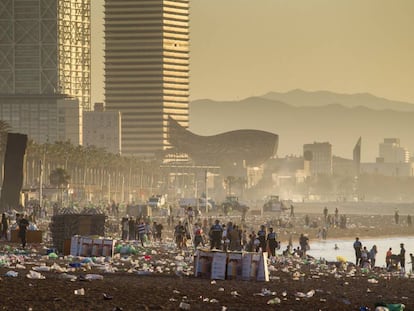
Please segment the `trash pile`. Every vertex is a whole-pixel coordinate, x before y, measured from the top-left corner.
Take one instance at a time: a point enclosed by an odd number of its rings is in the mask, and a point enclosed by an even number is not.
[[[136,241],[116,243],[113,256],[63,256],[51,249],[44,247],[34,248],[24,251],[4,244],[0,249],[0,270],[3,277],[12,278],[25,278],[33,280],[45,280],[57,277],[71,282],[84,281],[98,282],[105,279],[108,274],[121,273],[134,274],[138,276],[144,276],[162,274],[180,277],[192,277],[196,275],[196,270],[204,272],[202,264],[194,265],[197,258],[192,250],[177,250],[172,240],[144,247]],[[251,296],[268,305],[277,305],[301,301],[308,302],[326,303],[332,294],[331,289],[321,285],[314,288],[306,288],[305,284],[323,284],[324,279],[333,278],[345,289],[350,286],[351,280],[357,278],[362,282],[366,282],[366,295],[372,295],[391,278],[401,278],[400,273],[389,273],[384,269],[371,270],[356,268],[353,264],[343,260],[335,262],[328,262],[323,259],[300,258],[280,256],[267,260],[267,266],[269,273],[269,283],[259,291],[255,290],[250,292]],[[226,286],[227,281],[209,280],[206,294],[200,295],[197,301],[212,305],[220,305],[222,295],[228,295],[234,299],[241,299],[244,294],[230,286]],[[189,311],[192,302],[185,293],[176,292],[171,293],[170,302],[176,302],[180,309]],[[362,310],[391,311],[398,310],[404,310],[404,304],[400,301],[396,303],[392,302],[378,303],[372,310],[365,306],[361,306]],[[338,300],[345,306],[353,304],[352,298],[345,295]],[[73,291],[74,295],[85,296],[85,287],[79,286]],[[288,282],[299,285],[288,290],[282,286]],[[231,252],[223,258],[235,260]],[[226,268],[232,271],[233,267],[228,261]],[[105,293],[103,299],[111,299],[110,295]],[[401,295],[400,300],[409,299]],[[222,310],[226,310],[227,306],[222,305]],[[322,281],[317,283],[308,281]]]

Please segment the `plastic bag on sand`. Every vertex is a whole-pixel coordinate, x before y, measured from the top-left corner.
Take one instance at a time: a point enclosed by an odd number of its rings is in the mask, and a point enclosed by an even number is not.
[[[378,303],[376,306],[376,307],[375,311],[402,311],[405,309],[405,305],[401,303],[389,304],[382,303]]]
[[[33,269],[31,270],[43,272],[47,272],[50,271],[50,267],[48,266],[36,266],[31,268]]]
[[[63,273],[60,277],[60,278],[65,279],[72,281],[74,281],[78,278],[77,277],[76,275],[66,274],[68,273]]]
[[[86,274],[85,276],[85,280],[102,280],[103,278],[103,276],[98,274]]]
[[[6,272],[5,276],[12,277],[16,277],[18,276],[18,272],[10,270],[11,271]]]
[[[44,276],[38,272],[32,270],[28,272],[30,273],[26,275],[27,278],[32,279],[45,279],[45,276]]]
[[[301,298],[309,298],[314,296],[315,292],[315,290],[311,290],[306,293],[306,294],[302,292],[297,292],[295,295],[296,297]]]
[[[346,258],[342,256],[337,256],[336,258],[338,262],[345,263],[347,262]]]
[[[181,302],[179,306],[179,309],[182,310],[190,310],[191,308],[190,304],[183,302]]]
[[[396,304],[386,304],[386,306],[389,310],[390,311],[403,311],[405,309],[405,305],[403,304],[398,303]]]
[[[281,299],[276,297],[275,298],[268,300],[267,303],[268,305],[275,304],[279,304],[281,303]]]
[[[66,269],[59,266],[58,264],[54,263],[50,268],[51,270],[55,270],[57,272],[65,272],[66,270]]]
[[[252,294],[255,296],[265,296],[276,295],[276,292],[273,292],[265,288],[262,288],[261,292],[259,293]]]
[[[48,255],[49,259],[57,259],[58,257],[59,256],[55,253],[53,252]]]

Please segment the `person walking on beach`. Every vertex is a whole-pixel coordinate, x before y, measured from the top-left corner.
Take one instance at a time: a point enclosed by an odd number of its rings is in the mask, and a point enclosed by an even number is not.
[[[361,255],[362,245],[360,241],[359,242],[359,237],[356,237],[356,239],[353,245],[355,251],[356,261],[356,266],[360,265],[361,263]]]
[[[324,218],[325,222],[326,223],[328,215],[328,209],[325,205],[325,207],[323,211]]]
[[[194,249],[195,249],[201,244],[204,248],[205,244],[204,246],[203,234],[203,231],[200,224],[196,223],[194,226],[194,236],[193,241]]]
[[[270,253],[273,258],[276,254],[276,250],[278,246],[277,237],[276,231],[275,233],[273,230],[273,228],[269,228],[269,232],[267,236],[267,241]]]
[[[141,242],[142,247],[144,247],[144,243],[146,240],[146,227],[145,223],[143,219],[141,219],[137,227],[137,231],[138,233],[139,239]]]
[[[266,229],[264,225],[261,225],[260,229],[257,233],[257,237],[260,242],[256,249],[256,252],[258,252],[260,248],[261,248],[263,252],[266,251]]]
[[[377,249],[376,245],[373,245],[369,253],[369,257],[371,262],[371,268],[374,268],[375,267],[376,259]]]
[[[339,226],[339,213],[338,208],[335,209],[334,220],[334,226],[337,227]]]
[[[361,251],[361,255],[360,266],[363,268],[368,268],[370,266],[369,264],[368,251],[365,245]]]
[[[19,220],[18,222],[19,226],[19,236],[21,239],[22,247],[25,248],[26,244],[26,235],[27,227],[29,226],[29,222],[28,221],[25,217],[24,214]]]
[[[210,229],[209,235],[211,240],[211,249],[215,248],[217,249],[221,249],[221,245],[223,229],[221,225],[220,226],[220,221],[217,219],[215,222],[215,223]]]
[[[405,250],[404,245],[402,242],[400,245],[400,251],[399,258],[400,260],[401,274],[405,274]]]
[[[395,220],[395,224],[398,224],[399,222],[399,212],[397,208],[395,211],[394,218]]]
[[[185,233],[185,228],[181,221],[179,221],[174,230],[174,235],[177,248],[181,249],[184,247]]]
[[[389,270],[391,265],[391,264],[392,248],[390,247],[386,253],[386,260],[385,258],[387,270]]]
[[[309,248],[309,238],[302,233],[300,236],[299,241],[301,253],[304,258],[306,256],[306,252]]]
[[[308,215],[305,215],[305,226],[308,227],[310,222],[310,220]]]
[[[2,213],[1,226],[1,236],[0,238],[5,238],[3,239],[7,240],[8,222],[8,219],[5,213]]]

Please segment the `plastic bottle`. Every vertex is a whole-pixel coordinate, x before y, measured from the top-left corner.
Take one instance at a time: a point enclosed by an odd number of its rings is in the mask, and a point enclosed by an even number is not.
[[[271,299],[268,301],[267,302],[268,305],[276,304],[280,304],[281,302],[280,298],[276,297],[272,299]]]
[[[181,302],[179,306],[180,310],[190,310],[191,307],[190,304],[183,302]]]
[[[83,295],[81,296],[85,295],[85,291],[84,288],[82,288],[80,289],[74,290],[74,294],[77,295]]]

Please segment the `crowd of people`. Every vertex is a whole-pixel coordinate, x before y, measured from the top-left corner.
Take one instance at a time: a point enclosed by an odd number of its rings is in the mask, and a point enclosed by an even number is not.
[[[177,247],[181,249],[186,247],[187,241],[191,240],[193,248],[209,246],[210,249],[226,251],[268,252],[271,258],[276,256],[276,250],[280,249],[281,245],[276,231],[273,226],[274,224],[279,228],[286,228],[287,224],[279,219],[271,220],[259,227],[257,231],[251,228],[247,229],[248,226],[243,221],[239,224],[229,221],[224,224],[224,220],[216,219],[214,221],[212,217],[202,219],[200,218],[193,222],[193,217],[189,217],[187,212],[174,228],[174,240]],[[297,248],[293,248],[293,244],[291,240],[288,244],[286,250],[282,253],[301,257],[306,256],[306,252],[309,248],[309,238],[306,234],[302,234],[299,239]]]
[[[376,265],[376,260],[378,251],[376,245],[373,245],[369,251],[366,246],[363,246],[358,236],[356,238],[353,244],[353,247],[355,251],[355,259],[356,257],[355,265],[364,268],[368,268],[373,269]],[[399,252],[394,254],[391,246],[387,251],[385,257],[386,269],[391,272],[399,270],[401,274],[405,274],[406,270],[405,266],[406,260],[406,252],[405,248],[404,243],[400,243],[400,248]],[[410,252],[410,256],[412,265],[412,269],[414,272],[414,256]]]
[[[162,235],[164,227],[161,222],[152,221],[150,217],[123,217],[121,221],[121,230],[122,232],[121,239],[125,241],[130,240],[136,240],[140,241],[142,246],[149,241],[157,241],[162,242]]]
[[[25,214],[16,213],[13,218],[15,219],[11,220],[9,216],[5,213],[2,213],[1,221],[0,226],[1,237],[0,238],[3,240],[8,240],[10,239],[9,234],[9,228],[11,227],[16,230],[18,230],[18,236],[21,242],[22,248],[24,249],[25,248],[27,243],[26,238],[27,230],[30,224],[28,218]]]
[[[233,217],[230,222],[228,216],[219,215],[215,218],[211,216],[202,217],[198,210],[191,207],[184,209],[175,209],[169,208],[167,215],[154,219],[148,216],[131,217],[127,215],[121,218],[116,217],[126,211],[119,211],[119,204],[112,202],[107,210],[108,214],[114,217],[119,225],[121,239],[125,241],[132,240],[139,241],[143,247],[151,242],[163,242],[163,231],[168,229],[167,233],[172,235],[178,249],[187,249],[190,245],[195,249],[199,247],[229,251],[268,252],[270,258],[275,257],[277,250],[281,250],[281,244],[278,238],[278,234],[281,230],[290,231],[297,223],[298,218],[291,207],[289,216],[262,220],[263,224],[246,223],[246,216],[242,217],[240,223],[236,224]],[[31,214],[27,217],[27,213],[17,213],[11,217],[8,213],[3,213],[0,225],[1,240],[10,239],[10,226],[18,230],[22,248],[26,247],[26,231],[31,222],[46,216],[46,212],[34,205],[30,205],[28,210]],[[309,215],[304,215],[304,232],[308,228],[314,228],[318,230],[315,238],[326,239],[331,228],[346,228],[346,215],[340,215],[337,207],[331,215],[328,208],[324,207],[319,217],[313,216],[314,220],[310,219]],[[355,266],[372,269],[377,265],[378,250],[376,244],[370,247],[363,245],[357,237],[353,245],[355,253]],[[281,253],[285,255],[291,255],[299,257],[308,257],[307,251],[310,249],[309,236],[305,233],[300,234],[296,247],[293,246],[292,232],[285,248]],[[392,248],[388,249],[385,256],[386,266],[389,271],[399,270],[405,273],[406,256],[405,245],[401,243],[399,251],[394,254]],[[394,215],[394,222],[398,225],[401,220],[397,209]],[[411,226],[411,217],[407,215],[407,225]],[[414,268],[414,257],[410,253],[410,258]],[[166,229],[162,223],[165,222]]]

